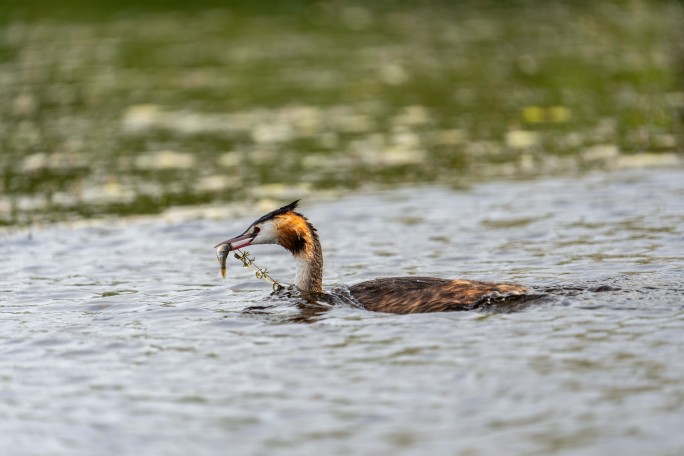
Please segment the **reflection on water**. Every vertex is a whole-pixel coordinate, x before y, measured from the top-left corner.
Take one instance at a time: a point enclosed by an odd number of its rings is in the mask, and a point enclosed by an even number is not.
[[[590,175],[584,178],[492,183],[458,191],[435,186],[357,195],[325,203],[304,202],[302,210],[319,229],[326,257],[325,289],[380,276],[416,274],[524,283],[551,297],[516,313],[482,311],[405,315],[375,313],[323,300],[306,307],[294,293],[271,294],[270,286],[229,258],[227,281],[220,278],[212,245],[249,223],[258,213],[240,219],[130,220],[80,227],[57,226],[3,235],[0,259],[0,415],[0,446],[9,454],[225,454],[266,454],[274,451],[301,454],[364,454],[499,454],[504,447],[515,453],[675,454],[684,447],[681,425],[684,419],[684,305],[684,187],[683,170],[653,170]],[[277,279],[290,283],[295,270],[290,255],[276,246],[258,246],[251,251]]]

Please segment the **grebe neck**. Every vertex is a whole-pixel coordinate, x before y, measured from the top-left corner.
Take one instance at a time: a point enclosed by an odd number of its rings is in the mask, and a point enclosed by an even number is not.
[[[276,218],[274,222],[278,244],[291,252],[296,262],[295,286],[304,292],[322,292],[323,264],[323,256],[321,244],[315,227],[301,214],[294,212],[290,212]]]
[[[295,286],[299,289],[306,292],[323,292],[322,282],[323,276],[323,257],[321,244],[315,231],[311,231],[310,235],[306,241],[306,247],[297,252],[292,252],[296,262],[296,267]]]

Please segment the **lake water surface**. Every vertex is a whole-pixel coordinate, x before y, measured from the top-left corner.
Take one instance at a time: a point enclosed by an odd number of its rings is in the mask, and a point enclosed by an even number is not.
[[[326,288],[381,276],[418,274],[523,283],[548,292],[550,297],[518,313],[464,312],[400,316],[374,313],[343,305],[304,318],[292,299],[270,296],[270,286],[229,258],[227,281],[221,279],[212,246],[246,228],[259,212],[242,219],[188,218],[172,221],[164,217],[77,226],[57,225],[0,235],[0,447],[6,455],[57,455],[380,454],[408,455],[585,454],[683,454],[684,442],[684,169],[594,173],[582,177],[482,184],[466,190],[419,187],[356,195],[329,202],[304,201],[301,208],[319,230],[326,258]],[[292,282],[295,266],[287,253],[276,247],[252,247],[257,263],[283,282]]]

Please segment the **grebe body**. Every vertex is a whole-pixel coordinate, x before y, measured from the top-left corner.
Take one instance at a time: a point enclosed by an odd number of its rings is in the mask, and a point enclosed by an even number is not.
[[[525,296],[529,289],[520,285],[485,282],[458,279],[452,280],[429,277],[397,277],[375,279],[355,284],[349,287],[349,291],[355,301],[367,310],[400,314],[468,310],[476,308],[492,299]],[[278,244],[292,253],[297,265],[294,285],[303,292],[323,293],[323,256],[321,244],[315,227],[301,214],[295,211],[298,200],[261,217],[251,224],[246,231],[235,237],[217,244],[216,248],[230,251],[257,244]]]

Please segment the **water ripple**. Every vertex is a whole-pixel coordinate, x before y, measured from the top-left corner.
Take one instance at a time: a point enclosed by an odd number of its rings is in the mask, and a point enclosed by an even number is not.
[[[485,184],[464,192],[430,187],[358,195],[325,204],[304,205],[303,210],[319,229],[326,254],[326,288],[336,288],[337,298],[308,305],[296,293],[271,295],[270,286],[231,262],[227,281],[221,280],[211,246],[227,235],[242,230],[250,220],[168,222],[161,220],[88,228],[51,227],[3,236],[0,263],[0,404],[0,446],[16,454],[225,454],[265,454],[273,452],[344,454],[499,454],[502,446],[514,453],[675,453],[684,446],[680,430],[684,417],[684,362],[680,361],[684,338],[684,251],[679,227],[684,225],[684,175],[680,169],[592,175],[583,178]],[[404,316],[372,313],[342,302],[344,285],[376,276],[410,274],[521,282],[547,294],[547,298],[514,313],[482,311]],[[251,253],[279,279],[292,281],[293,265],[287,252],[266,246]]]

